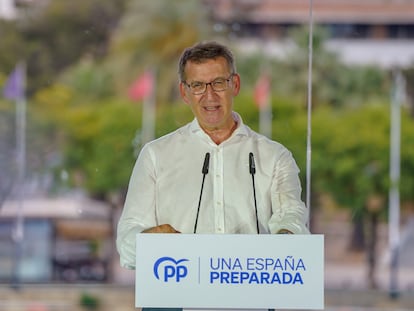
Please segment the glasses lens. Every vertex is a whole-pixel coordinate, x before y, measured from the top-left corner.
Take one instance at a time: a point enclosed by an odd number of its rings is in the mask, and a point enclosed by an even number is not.
[[[222,91],[226,89],[227,89],[227,81],[229,80],[221,79],[216,79],[211,83],[213,90],[218,91]]]
[[[189,85],[189,86],[193,94],[200,94],[204,92],[206,87],[205,83],[201,82],[194,82]]]

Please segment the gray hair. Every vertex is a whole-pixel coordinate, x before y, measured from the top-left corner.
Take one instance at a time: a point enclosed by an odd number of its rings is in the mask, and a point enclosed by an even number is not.
[[[230,49],[223,45],[213,41],[207,41],[198,43],[191,47],[186,48],[183,52],[179,60],[179,65],[178,72],[180,81],[183,82],[186,80],[185,71],[185,67],[188,62],[200,63],[204,62],[208,60],[215,59],[219,57],[223,57],[226,59],[231,74],[236,73],[235,60],[233,54]]]

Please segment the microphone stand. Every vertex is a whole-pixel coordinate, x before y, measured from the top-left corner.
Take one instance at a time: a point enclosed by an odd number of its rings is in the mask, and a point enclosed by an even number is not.
[[[193,234],[194,233],[195,235],[197,228],[198,220],[201,202],[204,185],[205,178],[206,174],[208,174],[209,165],[210,153],[206,153],[202,170],[203,177],[202,180],[202,184],[201,186],[199,199],[196,217]]]
[[[256,192],[255,185],[255,181],[254,176],[256,172],[256,170],[253,153],[251,151],[249,154],[249,170],[252,177],[253,195],[254,199],[254,203],[256,220],[256,224],[257,234],[261,233],[260,232],[259,227],[258,213],[257,206]]]

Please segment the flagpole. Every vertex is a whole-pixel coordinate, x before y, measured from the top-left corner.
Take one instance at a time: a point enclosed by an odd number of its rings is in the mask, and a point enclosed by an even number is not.
[[[308,68],[307,91],[307,134],[306,157],[306,205],[308,209],[309,218],[309,222],[308,227],[311,229],[311,178],[311,164],[312,142],[311,138],[312,134],[312,86],[313,52],[313,0],[309,0],[309,33],[308,56]]]
[[[259,132],[264,135],[270,138],[272,137],[272,111],[270,103],[270,96],[268,96],[265,103],[264,103],[263,107],[259,108]]]
[[[394,74],[394,90],[392,94],[390,112],[391,116],[390,133],[390,181],[391,183],[389,191],[389,249],[391,258],[390,263],[390,284],[389,293],[392,298],[398,298],[398,271],[400,239],[400,195],[399,191],[400,175],[400,155],[401,133],[401,107],[405,93],[405,82],[400,71],[396,70]]]
[[[16,289],[20,287],[20,279],[19,270],[21,261],[24,235],[24,217],[23,213],[24,195],[24,183],[26,172],[26,98],[24,94],[16,100],[16,139],[17,161],[17,196],[18,206],[15,226],[12,234],[15,244],[15,255],[14,266],[13,285]],[[18,65],[22,73],[22,78],[23,94],[26,87],[26,64],[23,62]]]
[[[155,93],[156,95],[155,86],[156,88],[155,78],[156,74],[154,70],[151,70],[152,87],[149,96],[144,97],[143,101],[142,122],[142,145],[154,139],[155,137]]]

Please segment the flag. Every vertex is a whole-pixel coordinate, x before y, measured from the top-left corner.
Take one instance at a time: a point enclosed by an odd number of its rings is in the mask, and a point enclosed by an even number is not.
[[[151,95],[153,91],[154,87],[154,79],[153,74],[150,70],[146,71],[142,74],[133,82],[128,91],[128,95],[131,100],[138,101],[148,99]]]
[[[264,108],[265,106],[269,104],[270,96],[270,78],[267,74],[263,74],[258,80],[255,87],[254,92],[254,100],[256,104],[259,108],[260,109]]]
[[[3,94],[5,98],[12,100],[20,100],[24,98],[25,94],[25,78],[24,69],[23,65],[17,65],[15,69],[10,75],[5,84],[3,88]]]

